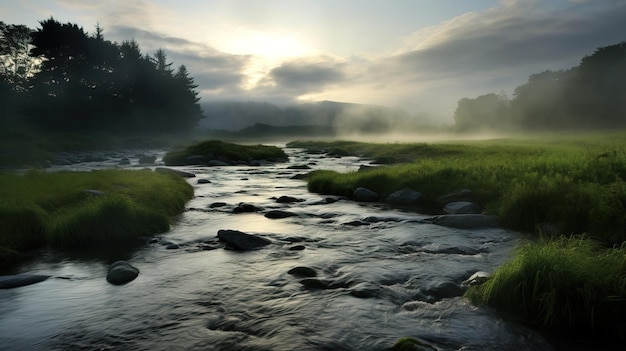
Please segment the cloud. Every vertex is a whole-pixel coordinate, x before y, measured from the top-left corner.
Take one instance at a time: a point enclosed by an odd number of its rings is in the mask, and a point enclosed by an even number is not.
[[[348,53],[343,58],[329,52],[301,58],[275,58],[269,60],[261,54],[235,55],[221,52],[203,39],[186,40],[186,26],[172,20],[172,11],[154,2],[122,0],[106,2],[89,2],[74,0],[58,0],[59,5],[82,14],[81,23],[102,23],[106,39],[121,41],[134,38],[147,53],[163,48],[176,65],[185,64],[198,85],[204,101],[216,99],[237,100],[258,100],[272,102],[290,102],[295,100],[331,100],[385,105],[404,108],[413,112],[429,111],[450,119],[459,98],[477,96],[491,92],[509,92],[526,81],[529,75],[548,69],[566,69],[578,64],[583,56],[591,54],[596,48],[625,40],[626,3],[622,0],[577,0],[561,1],[535,0],[503,0],[495,6],[486,10],[466,13],[435,25],[406,34],[402,46],[390,52]],[[207,16],[206,21],[215,21],[217,17]],[[355,25],[346,18],[345,26]],[[389,42],[398,42],[394,36]]]
[[[270,71],[265,84],[269,82],[275,85],[276,89],[282,90],[283,89],[288,90],[299,95],[311,92],[321,91],[329,85],[344,81],[346,77],[343,71],[343,64],[339,62],[335,62],[326,58],[322,58],[312,62],[309,60],[295,60],[286,62]]]
[[[540,1],[528,1],[508,0],[498,6],[482,12],[470,12],[439,24],[413,33],[405,42],[405,47],[391,55],[357,63],[349,62],[351,70],[359,70],[360,74],[354,74],[355,80],[309,97],[330,99],[334,96],[342,96],[344,101],[367,102],[404,107],[410,109],[434,111],[450,118],[458,100],[463,97],[473,97],[490,92],[511,92],[515,87],[524,83],[529,75],[548,69],[567,69],[578,64],[583,56],[591,54],[598,47],[613,44],[624,40],[626,5],[623,1],[573,3],[551,7]]]

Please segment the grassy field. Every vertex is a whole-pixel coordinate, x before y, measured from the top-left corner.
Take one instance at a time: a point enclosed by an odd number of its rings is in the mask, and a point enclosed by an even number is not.
[[[584,331],[594,335],[606,335],[623,339],[626,335],[626,173],[626,132],[612,132],[589,135],[553,135],[540,137],[422,144],[372,144],[353,142],[292,142],[289,147],[302,147],[344,155],[355,155],[381,161],[387,165],[369,170],[344,174],[328,171],[312,172],[308,178],[309,191],[350,197],[356,187],[366,187],[384,196],[401,188],[410,188],[421,192],[430,199],[467,188],[477,193],[487,213],[499,216],[500,223],[506,227],[536,234],[537,241],[521,246],[512,260],[498,269],[487,283],[469,290],[466,296],[475,304],[492,306],[499,310],[516,315],[537,326],[553,330]],[[558,234],[541,232],[546,226],[559,229]]]
[[[45,173],[33,171],[23,175],[0,174],[0,262],[22,251],[48,245],[64,248],[97,248],[103,246],[133,243],[139,237],[167,231],[172,217],[184,211],[185,203],[194,196],[192,187],[182,178],[145,170],[100,170],[102,171]]]
[[[332,150],[338,147],[345,153],[369,158],[398,159],[406,160],[362,172],[342,173],[327,171],[314,172],[308,176],[308,187],[311,192],[351,196],[357,187],[365,187],[384,196],[399,189],[408,188],[422,192],[427,200],[464,189],[470,189],[476,193],[489,214],[498,215],[502,224],[510,228],[527,231],[535,231],[538,224],[548,223],[561,229],[562,233],[587,233],[609,244],[620,244],[625,240],[626,219],[626,134],[608,134],[604,136],[576,137],[572,136],[548,139],[510,139],[433,144],[369,144],[354,142],[293,142],[288,146]]]

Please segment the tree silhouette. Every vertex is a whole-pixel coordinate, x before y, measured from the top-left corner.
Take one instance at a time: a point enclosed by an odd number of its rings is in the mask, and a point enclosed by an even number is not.
[[[121,132],[146,133],[182,132],[193,129],[202,115],[192,78],[184,67],[175,74],[164,50],[158,49],[153,56],[143,55],[137,43],[133,40],[116,44],[104,39],[103,28],[97,25],[95,33],[91,36],[78,26],[70,23],[63,24],[51,18],[40,23],[41,27],[32,33],[32,55],[44,57],[41,71],[36,74],[31,82],[30,96],[33,103],[28,112],[35,122],[44,129],[53,129],[83,131],[88,130],[105,130]]]

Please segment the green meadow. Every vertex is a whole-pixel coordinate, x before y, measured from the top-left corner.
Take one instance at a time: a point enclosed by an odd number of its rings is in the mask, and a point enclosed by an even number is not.
[[[101,247],[132,244],[140,237],[168,231],[172,217],[183,212],[187,201],[193,197],[193,188],[181,177],[153,172],[149,170],[102,170],[89,172],[69,172],[47,173],[33,170],[23,175],[0,174],[0,262],[12,259],[21,252],[49,245],[53,247],[66,248],[97,249]]]
[[[490,306],[523,319],[534,325],[551,330],[584,331],[591,334],[626,338],[626,252],[624,248],[626,237],[626,132],[609,132],[588,135],[550,135],[477,141],[460,141],[423,144],[374,144],[344,141],[334,142],[292,142],[289,146],[320,150],[339,155],[353,155],[372,159],[384,165],[369,170],[347,173],[316,171],[308,175],[308,189],[313,192],[351,197],[356,187],[364,187],[377,192],[383,197],[398,189],[409,188],[422,192],[426,198],[434,201],[437,197],[468,188],[478,194],[486,213],[496,215],[504,227],[534,234],[535,239],[519,248],[512,260],[499,268],[485,284],[470,289],[466,295],[474,304]]]

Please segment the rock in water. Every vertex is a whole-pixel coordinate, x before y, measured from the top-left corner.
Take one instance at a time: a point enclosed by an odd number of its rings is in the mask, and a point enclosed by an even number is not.
[[[139,275],[139,270],[135,267],[125,261],[117,261],[111,265],[106,278],[108,282],[114,285],[120,285],[125,284],[135,279]]]
[[[302,202],[305,200],[300,199],[290,196],[281,196],[275,201],[278,203],[291,203]]]
[[[454,202],[451,202],[445,205],[444,209],[443,209],[445,213],[452,214],[480,214],[482,211],[481,207],[472,202],[466,201],[458,201]]]
[[[46,280],[51,277],[48,275],[41,275],[21,274],[17,274],[19,275],[14,275],[0,276],[0,289],[9,289],[34,284]]]
[[[268,211],[265,215],[266,218],[273,219],[279,219],[297,216],[297,214],[296,213],[280,210],[270,210],[272,211]]]
[[[256,249],[267,245],[271,243],[271,241],[267,239],[257,236],[245,233],[235,230],[219,230],[217,235],[219,239],[227,244],[232,248],[236,250],[244,251]]]
[[[287,272],[288,274],[303,277],[315,277],[317,276],[317,272],[313,269],[309,267],[302,266],[298,266],[291,269]]]
[[[479,214],[461,214],[457,215],[442,215],[430,218],[424,220],[425,223],[430,223],[447,227],[466,229],[494,227],[498,225],[497,217]]]

